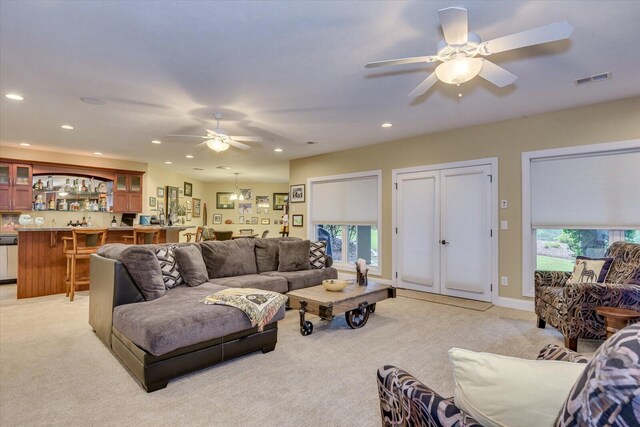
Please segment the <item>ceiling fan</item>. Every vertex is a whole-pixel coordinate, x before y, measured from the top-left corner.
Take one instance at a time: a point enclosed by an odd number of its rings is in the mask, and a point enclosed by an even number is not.
[[[483,42],[476,34],[468,31],[468,9],[460,7],[449,7],[438,11],[444,37],[437,45],[437,55],[423,56],[366,63],[367,68],[391,65],[400,65],[416,63],[426,63],[441,62],[434,71],[408,95],[415,96],[425,93],[439,80],[449,84],[460,84],[468,81],[478,75],[499,87],[503,87],[513,83],[518,77],[505,69],[483,58],[476,56],[486,56],[515,49],[569,38],[573,30],[572,26],[568,22],[564,21],[501,37],[488,41]]]
[[[231,146],[243,150],[248,150],[252,148],[250,146],[238,141],[257,142],[262,142],[263,138],[256,136],[230,136],[224,130],[220,128],[220,121],[222,118],[222,113],[215,113],[214,116],[217,122],[217,126],[214,130],[206,129],[207,135],[203,136],[197,135],[170,135],[168,136],[187,137],[192,137],[205,139],[204,143],[211,149],[219,153],[226,150]]]

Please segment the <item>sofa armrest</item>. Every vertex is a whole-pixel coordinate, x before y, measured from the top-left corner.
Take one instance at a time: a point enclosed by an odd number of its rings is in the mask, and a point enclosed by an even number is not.
[[[536,288],[544,286],[564,286],[571,275],[572,274],[568,272],[556,271],[546,271],[536,270],[534,276],[534,285]]]
[[[537,360],[550,360],[563,361],[577,363],[587,363],[592,359],[589,357],[573,351],[564,347],[554,344],[547,344],[539,353]]]
[[[420,382],[408,373],[394,366],[387,365],[378,369],[377,378],[382,422],[382,426],[446,426],[469,427],[482,427],[477,421],[461,410],[454,404],[452,399],[446,399]]]

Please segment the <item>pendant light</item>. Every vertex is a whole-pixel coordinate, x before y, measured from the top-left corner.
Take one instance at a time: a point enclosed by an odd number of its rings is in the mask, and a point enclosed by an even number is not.
[[[235,173],[235,190],[231,196],[230,195],[230,200],[234,200],[232,201],[238,200],[242,201],[244,200],[244,196],[239,192],[238,185],[238,174],[240,173]]]

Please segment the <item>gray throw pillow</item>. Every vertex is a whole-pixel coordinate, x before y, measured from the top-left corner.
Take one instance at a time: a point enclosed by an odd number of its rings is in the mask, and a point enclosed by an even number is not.
[[[255,243],[255,255],[257,268],[257,272],[259,273],[278,270],[279,261],[278,256],[278,243],[281,241],[300,241],[301,239],[294,237],[279,237],[275,238],[258,238],[254,239]]]
[[[253,239],[243,238],[241,239],[222,241],[208,241],[200,243],[202,251],[202,255],[207,269],[209,279],[225,277],[238,276],[257,273],[256,261],[254,250],[255,245]]]
[[[160,264],[161,271],[163,280],[166,288],[169,289],[173,288],[182,284],[182,278],[178,269],[174,255],[175,245],[168,245],[166,246],[160,246],[155,248],[155,253]]]
[[[194,287],[208,281],[208,276],[206,266],[204,262],[200,248],[196,245],[182,246],[174,249],[174,255],[183,281],[187,286]]]
[[[119,257],[142,294],[146,300],[152,300],[160,297],[164,295],[166,291],[159,262],[154,251],[142,245],[133,245],[125,249],[120,253]]]
[[[303,241],[280,241],[278,244],[279,260],[278,271],[281,272],[308,270],[311,268],[310,263],[310,240],[305,240]]]

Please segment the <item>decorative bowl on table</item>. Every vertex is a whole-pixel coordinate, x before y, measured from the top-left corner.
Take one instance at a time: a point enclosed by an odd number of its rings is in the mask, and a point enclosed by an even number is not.
[[[344,280],[334,279],[331,279],[327,280],[323,280],[322,284],[327,291],[336,292],[342,291],[347,285],[348,282]]]

